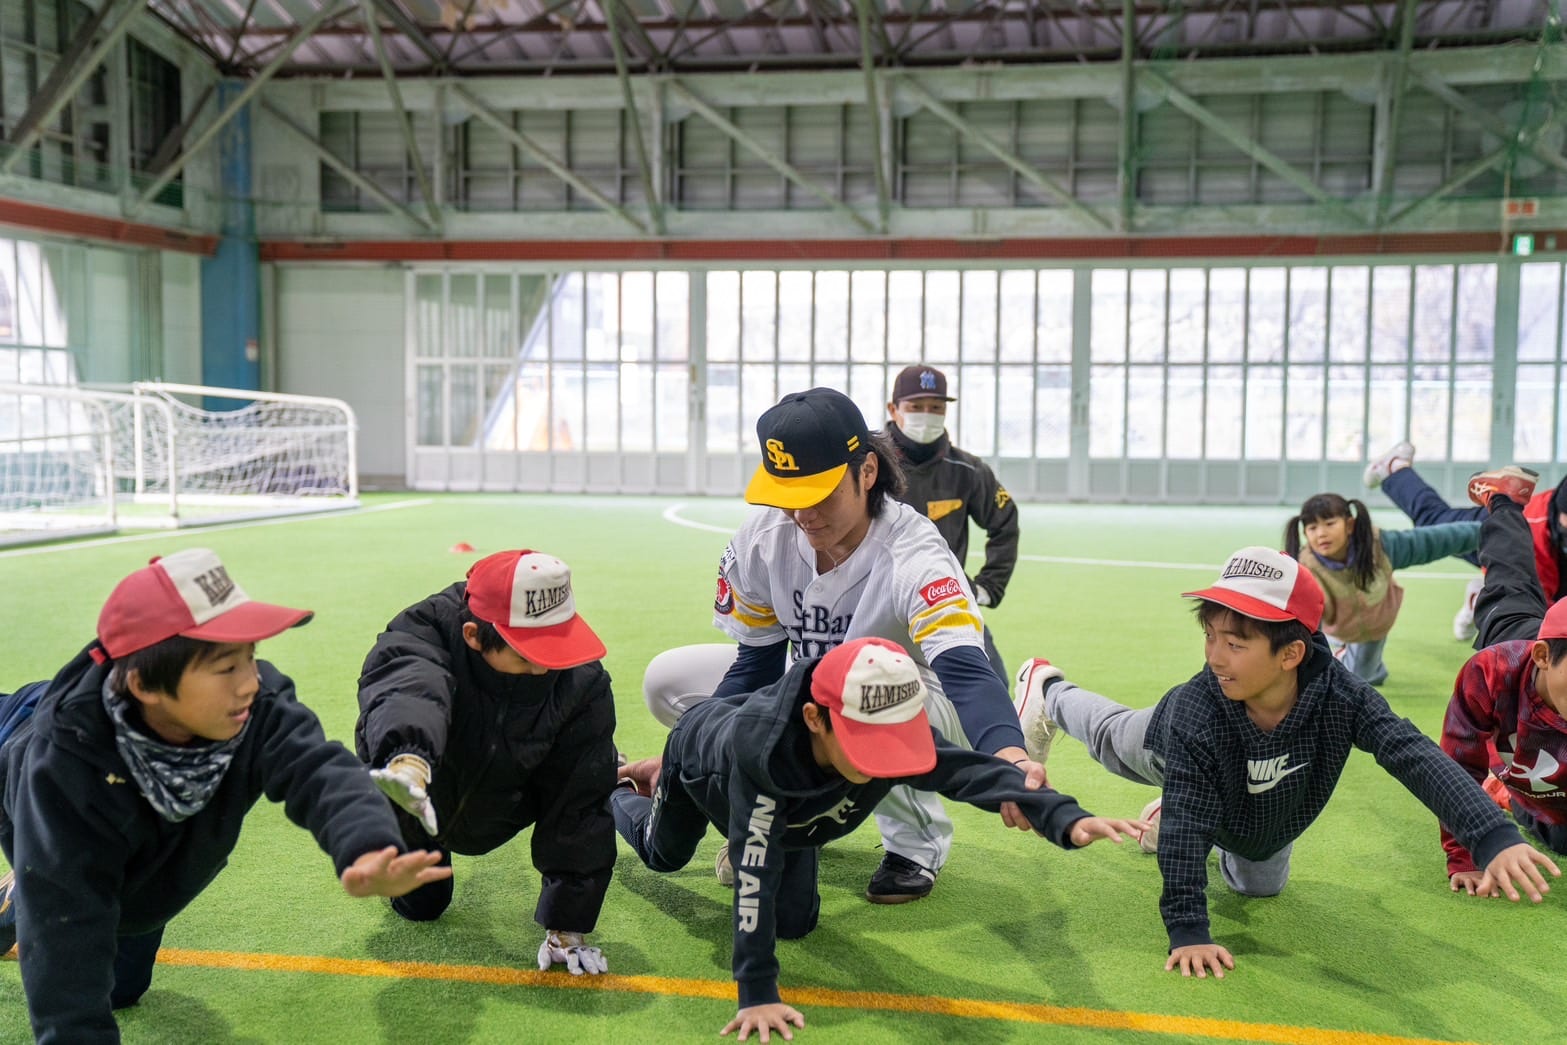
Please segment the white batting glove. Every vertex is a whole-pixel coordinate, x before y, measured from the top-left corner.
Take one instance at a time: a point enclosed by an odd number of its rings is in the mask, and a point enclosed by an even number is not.
[[[583,934],[549,929],[538,953],[538,964],[541,971],[547,970],[555,963],[565,963],[571,975],[600,974],[607,972],[607,961],[599,948],[586,945]]]
[[[976,603],[981,607],[989,607],[993,605],[991,596],[987,589],[976,583],[973,587]]]
[[[398,806],[419,820],[426,832],[433,837],[438,834],[438,823],[435,811],[427,793],[431,775],[429,764],[421,757],[410,754],[401,754],[394,757],[384,769],[371,770],[370,775],[378,787]]]

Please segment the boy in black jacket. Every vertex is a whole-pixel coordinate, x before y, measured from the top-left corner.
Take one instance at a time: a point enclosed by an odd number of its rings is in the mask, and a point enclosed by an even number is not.
[[[1272,896],[1287,883],[1292,845],[1321,812],[1335,788],[1352,746],[1367,751],[1462,839],[1487,873],[1516,902],[1515,879],[1536,903],[1548,889],[1538,867],[1560,874],[1554,863],[1527,844],[1476,783],[1408,720],[1396,717],[1379,693],[1336,660],[1318,629],[1326,600],[1315,578],[1292,557],[1265,547],[1247,547],[1231,556],[1213,586],[1183,596],[1200,600],[1196,614],[1205,634],[1205,668],[1148,709],[1131,709],[1065,681],[1059,669],[1037,658],[1024,665],[1018,679],[1016,703],[1031,757],[1043,762],[1055,729],[1081,740],[1095,759],[1119,776],[1164,788],[1143,816],[1157,824],[1157,836],[1142,838],[1144,848],[1156,850],[1164,885],[1160,906],[1171,945],[1165,968],[1200,977],[1234,968],[1233,956],[1210,937],[1206,898],[1208,857],[1216,847],[1225,884],[1244,896]]]
[[[882,638],[860,638],[840,645],[819,659],[799,659],[779,682],[750,694],[705,700],[684,714],[670,733],[662,759],[647,759],[625,768],[626,786],[616,790],[612,800],[617,830],[652,870],[666,872],[686,866],[710,823],[726,834],[735,877],[733,966],[741,1008],[721,1033],[737,1030],[741,1041],[754,1029],[763,1037],[804,1025],[803,1015],[779,1000],[774,940],[801,938],[816,926],[820,904],[817,883],[818,849],[830,840],[852,833],[894,785],[905,784],[1002,814],[1011,823],[1024,824],[1066,849],[1144,829],[1142,822],[1094,818],[1069,797],[1047,789],[1027,790],[1024,771],[995,757],[952,745],[935,733],[924,710],[927,693],[916,664],[902,648]]]
[[[118,1042],[113,1009],[134,1004],[148,988],[164,927],[224,868],[249,808],[265,793],[329,853],[350,896],[395,895],[448,876],[437,852],[404,852],[395,821],[361,765],[339,743],[326,741],[316,715],[296,701],[292,682],[254,655],[254,643],[309,620],[311,613],[250,601],[212,551],[191,548],[157,560],[120,582],[101,611],[94,641],[45,687],[28,686],[0,702],[0,720],[16,727],[0,748],[0,843],[14,872],[0,889],[0,924],[20,941],[21,972],[34,1032],[39,1042]]]
[[[617,854],[607,800],[615,782],[614,709],[609,677],[600,662],[606,647],[576,612],[569,568],[554,556],[527,550],[496,553],[477,562],[462,581],[407,609],[390,622],[365,660],[359,684],[358,753],[394,804],[406,843],[475,856],[490,852],[532,824],[531,859],[544,880],[534,918],[547,931],[538,955],[540,970],[562,962],[573,975],[603,973],[607,967],[601,951],[583,940],[595,927]],[[449,878],[393,900],[394,911],[412,921],[438,919],[453,899],[453,883]]]

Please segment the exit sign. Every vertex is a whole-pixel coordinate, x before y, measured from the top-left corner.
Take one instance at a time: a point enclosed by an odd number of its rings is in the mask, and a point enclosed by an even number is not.
[[[1503,216],[1509,219],[1532,218],[1537,217],[1539,212],[1539,198],[1510,198],[1503,200]]]

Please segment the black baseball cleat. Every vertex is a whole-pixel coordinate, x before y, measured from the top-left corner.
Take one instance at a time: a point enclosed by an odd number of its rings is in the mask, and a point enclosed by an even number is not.
[[[929,895],[933,888],[937,873],[893,852],[887,852],[869,882],[865,895],[869,902],[881,904],[900,904],[914,901]]]

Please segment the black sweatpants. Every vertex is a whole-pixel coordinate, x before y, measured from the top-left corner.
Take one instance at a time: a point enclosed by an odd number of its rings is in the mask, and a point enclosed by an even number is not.
[[[1475,620],[1478,630],[1474,646],[1477,650],[1509,640],[1536,638],[1548,605],[1540,583],[1535,560],[1532,531],[1524,516],[1522,506],[1508,498],[1494,497],[1492,507],[1482,521],[1478,554],[1485,573],[1484,585],[1475,601]]]

